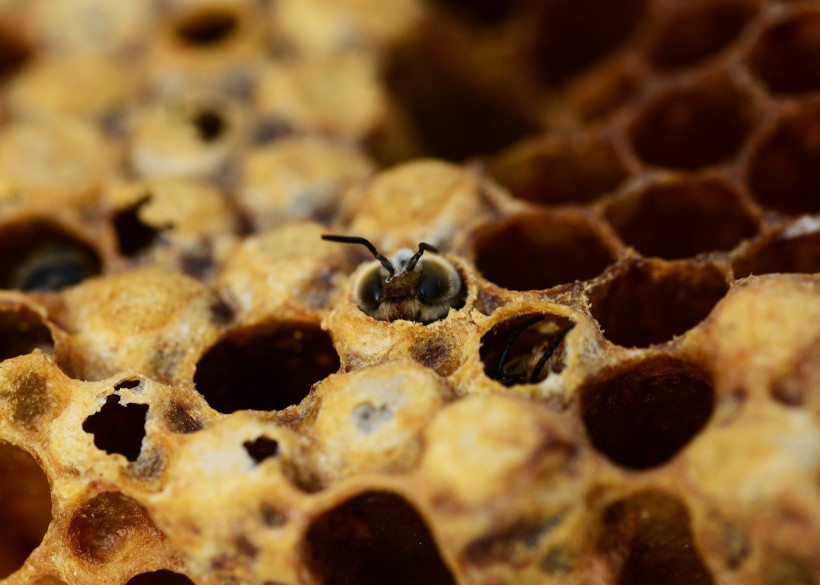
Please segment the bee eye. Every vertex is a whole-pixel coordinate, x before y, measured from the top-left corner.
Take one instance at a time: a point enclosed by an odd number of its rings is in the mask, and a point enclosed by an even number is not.
[[[374,267],[373,269],[364,275],[359,282],[355,293],[355,297],[360,307],[366,311],[375,311],[380,304],[383,298],[383,285],[381,276],[378,267]]]
[[[421,266],[421,275],[416,287],[416,291],[421,301],[426,304],[449,303],[461,290],[461,280],[456,270],[449,263],[436,257],[429,257],[424,260]]]

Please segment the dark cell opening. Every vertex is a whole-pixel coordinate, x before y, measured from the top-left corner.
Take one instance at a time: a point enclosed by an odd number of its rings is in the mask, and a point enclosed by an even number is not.
[[[0,440],[0,528],[0,579],[3,579],[19,569],[31,553],[42,541],[51,520],[51,499],[49,482],[45,474],[36,461],[30,454],[22,449]]]
[[[773,92],[788,94],[802,94],[820,89],[820,12],[815,10],[796,14],[786,21],[774,26],[765,32],[752,50],[749,59],[752,70]]]
[[[280,410],[299,403],[307,396],[312,385],[338,370],[340,361],[328,334],[315,325],[303,323],[283,323],[269,328],[237,331],[228,335],[206,352],[197,365],[194,381],[197,389],[214,409],[225,414],[243,409],[266,410]]]
[[[754,152],[748,166],[748,183],[754,195],[763,205],[788,214],[820,213],[820,107],[815,106],[804,110],[781,121],[775,129]]]
[[[451,11],[456,16],[475,22],[487,25],[497,24],[503,22],[513,14],[517,6],[522,4],[521,0],[429,0],[432,5]]]
[[[616,259],[613,254],[606,246],[602,238],[584,214],[544,211],[516,215],[482,228],[477,232],[474,247],[476,266],[487,279],[500,286],[513,290],[540,290],[580,280],[587,280],[598,275]]]
[[[452,49],[451,40],[437,32],[435,27],[422,26],[412,42],[395,48],[390,57],[385,72],[385,82],[397,105],[405,116],[424,154],[455,161],[494,153],[524,137],[539,132],[540,124],[528,117],[506,87],[495,87],[484,79],[477,80],[475,74],[458,59],[459,52]]]
[[[153,539],[159,539],[162,534],[153,523],[147,510],[135,500],[118,492],[103,492],[86,501],[75,513],[68,524],[67,535],[68,543],[72,552],[86,562],[98,564],[105,562],[124,546],[133,535],[140,532],[147,533]]]
[[[593,376],[581,389],[581,408],[584,425],[595,448],[615,464],[632,469],[648,469],[662,465],[670,460],[701,431],[711,416],[714,405],[714,393],[705,376],[693,366],[675,359],[662,356],[645,360]]]
[[[749,248],[743,256],[736,260],[733,266],[735,278],[743,278],[753,275],[776,273],[820,273],[820,232],[817,231],[791,237],[783,234],[776,234]]]
[[[703,80],[696,85],[672,89],[657,98],[643,110],[630,129],[630,136],[636,152],[648,164],[677,169],[693,170],[725,162],[737,154],[744,142],[755,117],[750,98],[725,82],[713,80]]]
[[[31,44],[13,31],[6,29],[0,29],[0,83],[6,80],[21,70],[31,61],[34,52]]]
[[[702,263],[663,264],[645,261],[639,261],[625,267],[616,275],[592,289],[589,294],[591,313],[600,325],[607,339],[623,347],[646,347],[653,344],[666,342],[692,328],[708,316],[712,309],[729,289],[723,274],[714,265]]]
[[[192,118],[192,122],[197,131],[198,135],[203,142],[212,142],[220,138],[226,130],[227,126],[225,119],[220,113],[210,110],[203,110],[195,114]]]
[[[705,252],[731,249],[741,241],[754,235],[757,230],[757,225],[752,215],[744,206],[739,194],[723,181],[707,179],[703,180],[691,179],[651,185],[633,196],[612,202],[605,211],[606,218],[626,244],[630,245],[646,256],[656,256],[669,259],[687,258]]]
[[[126,585],[194,585],[192,581],[184,575],[167,570],[153,571],[155,572],[143,573],[135,576],[128,581]]]
[[[131,205],[116,212],[113,217],[113,223],[119,250],[124,256],[133,257],[151,247],[156,243],[162,230],[171,226],[165,226],[158,228],[144,223],[139,215],[140,211],[150,200],[151,196],[147,194]]]
[[[317,580],[325,585],[408,585],[412,584],[441,585],[455,584],[455,580],[444,562],[424,521],[407,501],[395,494],[384,492],[370,492],[355,497],[318,517],[308,529],[305,543],[307,565]]]
[[[276,457],[279,452],[279,446],[277,441],[264,436],[261,436],[253,441],[247,441],[243,443],[243,446],[250,457],[258,464],[271,457]]]
[[[571,141],[556,139],[536,139],[522,144],[507,151],[489,163],[488,170],[493,177],[510,190],[513,196],[519,199],[545,205],[570,204],[585,204],[613,191],[628,177],[628,172],[614,146],[600,139]]]
[[[33,220],[5,225],[0,230],[0,250],[15,252],[0,255],[0,288],[28,291],[55,291],[78,283],[92,276],[99,274],[101,270],[100,258],[93,248],[64,232],[52,223],[44,220]]]
[[[135,404],[121,405],[119,396],[113,394],[107,397],[106,402],[99,412],[88,417],[82,427],[84,431],[93,435],[95,445],[110,454],[118,453],[124,456],[130,461],[136,461],[139,456],[143,440],[145,436],[145,422],[148,409],[147,405]]]
[[[566,336],[574,325],[570,319],[561,316],[545,314],[525,314],[502,322],[496,325],[482,337],[480,355],[487,376],[507,386],[518,384],[542,382],[552,372],[560,373],[564,367],[563,342]]]
[[[34,311],[21,306],[4,310],[0,309],[0,361],[27,354],[37,349],[53,355],[54,349],[54,342],[50,330],[43,322],[43,318]]]
[[[680,10],[674,11],[660,28],[655,42],[650,51],[650,59],[658,68],[671,69],[689,66],[726,48],[737,38],[747,23],[757,13],[757,3],[752,0],[710,0],[682,6]]]
[[[611,566],[618,574],[617,585],[644,585],[660,583],[667,585],[712,585],[714,581],[700,555],[691,531],[689,514],[684,504],[672,496],[660,491],[654,490],[639,493],[612,504],[605,509],[600,520],[598,548],[607,558]]]
[[[236,14],[226,10],[214,9],[203,9],[184,16],[177,23],[175,27],[175,33],[182,42],[190,46],[201,47],[210,47],[217,46],[235,35],[239,27],[239,22]]]
[[[545,0],[538,26],[536,57],[543,82],[549,86],[558,86],[611,52],[627,41],[643,17],[646,7],[646,0],[623,0],[617,3],[606,0]]]

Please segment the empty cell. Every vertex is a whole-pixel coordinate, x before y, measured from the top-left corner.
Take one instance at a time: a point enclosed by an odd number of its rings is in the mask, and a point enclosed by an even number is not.
[[[0,308],[0,361],[27,354],[37,349],[50,354],[54,354],[54,341],[50,330],[44,322],[43,317],[33,310],[22,306]]]
[[[572,204],[586,204],[617,189],[628,176],[628,170],[614,146],[598,137],[580,137],[575,140],[552,138],[530,140],[519,145],[498,156],[488,164],[487,170],[496,180],[509,189],[512,195],[519,199],[543,205]]]
[[[233,331],[206,352],[198,362],[194,379],[195,386],[212,408],[224,414],[243,409],[264,410],[280,410],[300,403],[308,394],[312,385],[338,370],[340,361],[329,336],[316,325],[307,323],[278,323],[266,327]]]
[[[649,54],[651,62],[661,69],[673,69],[685,67],[698,63],[721,51],[733,43],[743,30],[745,26],[758,12],[757,0],[706,0],[689,4],[681,3],[679,8],[668,15],[666,21],[660,26]]]
[[[733,265],[735,278],[743,278],[753,275],[780,273],[820,273],[820,230],[792,233],[787,230],[772,235],[748,248],[743,255],[736,259]]]
[[[712,309],[729,289],[724,274],[712,264],[691,262],[668,264],[657,261],[637,261],[621,267],[618,273],[595,287],[588,294],[592,314],[599,324],[606,338],[619,345],[626,347],[643,347],[668,341],[692,328],[706,318]]]
[[[820,211],[820,105],[814,103],[782,118],[754,152],[748,166],[747,179],[750,189],[759,202],[772,209],[789,214],[816,213]]]
[[[756,119],[756,112],[749,97],[724,79],[702,79],[699,83],[670,89],[656,97],[640,111],[630,128],[629,133],[634,148],[639,157],[649,164],[676,169],[693,170],[725,163],[738,153]]]
[[[325,585],[409,585],[413,584],[438,585],[450,585],[455,583],[455,579],[442,559],[435,542],[423,519],[405,499],[393,493],[375,491],[361,494],[326,512],[313,521],[306,535],[306,561],[315,578]]]
[[[785,20],[774,25],[765,31],[752,49],[748,61],[753,72],[772,92],[786,94],[802,94],[820,89],[820,11],[814,10],[798,11]]]
[[[19,570],[34,549],[39,546],[48,528],[51,518],[51,497],[48,479],[32,455],[18,447],[0,440],[0,580]]]
[[[714,406],[714,392],[706,376],[690,364],[670,357],[660,356],[617,366],[593,376],[581,389],[581,413],[586,430],[595,449],[617,465],[632,469],[650,469],[665,464],[681,451],[703,428],[711,416]]]
[[[676,181],[656,183],[626,197],[609,203],[605,211],[605,217],[626,244],[632,246],[643,255],[672,259],[686,258],[705,252],[730,250],[743,240],[757,234],[757,223],[735,190],[722,181],[714,179],[684,179]]]
[[[568,283],[590,279],[602,273],[604,269],[615,261],[615,256],[606,243],[592,220],[582,212],[546,210],[515,215],[499,222],[483,226],[476,234],[474,246],[475,262],[478,269],[489,281],[512,290],[541,290]]]

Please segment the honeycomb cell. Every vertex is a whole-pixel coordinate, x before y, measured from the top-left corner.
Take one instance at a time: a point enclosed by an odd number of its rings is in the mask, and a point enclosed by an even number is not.
[[[669,264],[647,261],[637,261],[623,267],[616,275],[593,288],[588,294],[592,314],[609,340],[624,347],[643,347],[668,341],[693,327],[705,318],[729,289],[723,274],[713,265],[706,263],[679,263]]]
[[[650,490],[634,494],[610,505],[603,511],[600,521],[598,541],[598,548],[608,560],[610,565],[618,573],[617,584],[622,585],[642,585],[652,583],[663,583],[667,585],[712,585],[714,580],[700,555],[691,530],[691,522],[687,508],[680,500],[659,490]]]
[[[340,361],[328,334],[315,325],[304,323],[280,323],[268,327],[238,330],[229,334],[206,352],[198,362],[194,380],[197,389],[214,409],[225,414],[243,409],[266,410],[280,410],[299,403],[306,397],[312,384],[339,370]]]
[[[615,3],[604,0],[548,0],[543,3],[543,8],[538,24],[538,34],[535,55],[542,80],[547,86],[557,86],[616,49],[628,40],[646,12],[646,0],[625,0]]]
[[[655,183],[628,197],[613,201],[605,210],[605,217],[618,233],[625,243],[632,246],[645,256],[655,256],[670,259],[686,258],[705,252],[731,249],[742,240],[753,236],[757,230],[755,219],[745,207],[738,193],[724,182],[716,179],[684,179],[676,181]]]
[[[239,19],[235,13],[230,10],[216,7],[212,8],[205,7],[180,16],[173,27],[174,33],[180,42],[192,48],[209,49],[216,48],[236,35],[240,27]]]
[[[684,170],[693,170],[723,163],[735,156],[742,146],[756,117],[756,112],[749,97],[724,79],[702,79],[697,83],[671,88],[662,93],[642,109],[629,130],[631,141],[638,156],[651,165]]]
[[[0,440],[0,528],[0,579],[5,578],[20,568],[33,550],[40,545],[51,520],[51,497],[48,479],[34,458],[26,451],[9,443]]]
[[[820,212],[820,199],[817,195],[817,186],[820,182],[820,102],[783,118],[753,153],[748,168],[747,180],[752,193],[763,205],[788,214],[815,213]]]
[[[459,161],[496,152],[524,137],[536,134],[541,126],[523,111],[509,93],[508,88],[488,86],[487,82],[474,80],[452,50],[453,40],[429,27],[423,27],[413,41],[397,47],[389,58],[384,79],[386,86],[408,120],[424,154],[453,161]]]
[[[684,448],[706,424],[712,413],[714,405],[714,392],[705,375],[690,364],[670,357],[660,356],[613,368],[609,371],[596,374],[581,388],[581,408],[584,425],[595,448],[615,464],[632,469],[648,469],[665,464]]]
[[[110,454],[118,453],[124,456],[130,461],[136,461],[140,454],[142,443],[146,433],[145,428],[146,418],[149,406],[140,404],[120,404],[120,398],[115,394],[108,396],[105,403],[99,412],[88,417],[82,425],[84,431],[93,435],[95,445],[100,449]]]
[[[101,260],[96,251],[89,245],[70,235],[50,221],[37,219],[8,224],[0,228],[0,250],[14,250],[15,254],[5,254],[0,257],[0,288],[28,291],[53,291],[74,285],[101,272]]]
[[[126,548],[129,540],[134,540],[140,536],[147,537],[148,542],[160,539],[162,534],[153,523],[146,509],[134,499],[117,492],[103,492],[93,497],[81,505],[70,520],[67,531],[68,543],[71,551],[86,562],[97,564],[104,563]]]
[[[766,30],[753,48],[749,56],[749,62],[753,72],[772,92],[786,94],[802,94],[820,89],[820,11],[814,10],[801,11],[797,11],[788,18]]]
[[[667,20],[659,27],[656,38],[649,52],[651,62],[656,66],[663,69],[674,69],[690,66],[721,51],[731,44],[740,34],[746,25],[756,14],[758,7],[756,0],[709,0],[688,4],[681,4],[679,9],[670,14]]]
[[[820,230],[792,233],[787,230],[772,235],[752,246],[740,257],[733,264],[735,278],[743,278],[753,275],[776,273],[820,273]]]
[[[360,494],[315,519],[306,534],[306,557],[309,569],[323,585],[381,585],[388,583],[399,585],[423,583],[430,585],[446,585],[455,583],[455,579],[444,562],[425,522],[405,499],[393,493],[376,491]]]
[[[544,380],[551,372],[561,372],[564,366],[562,356],[559,346],[574,325],[570,319],[556,315],[540,314],[526,314],[504,321],[496,325],[482,337],[480,355],[487,376],[507,386],[524,383],[537,383]]]
[[[185,575],[167,570],[153,571],[155,572],[143,573],[135,576],[128,581],[125,585],[194,585],[192,581]]]
[[[572,204],[585,204],[613,191],[628,177],[628,170],[614,146],[601,138],[585,137],[574,141],[552,138],[531,140],[517,145],[490,162],[488,166],[489,173],[510,191],[515,198],[543,205]]]
[[[49,354],[54,354],[54,340],[50,330],[45,324],[42,316],[36,312],[24,306],[4,306],[0,303],[0,361],[27,354],[37,349]]]
[[[518,214],[480,228],[475,235],[474,252],[476,266],[487,279],[510,290],[540,290],[575,281],[589,279],[598,275],[615,260],[615,256],[605,242],[597,226],[582,212],[545,210]]]

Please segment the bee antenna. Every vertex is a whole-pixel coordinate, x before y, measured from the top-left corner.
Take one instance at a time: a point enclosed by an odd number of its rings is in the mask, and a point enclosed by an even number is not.
[[[495,377],[496,380],[500,380],[505,377],[503,371],[513,345],[519,336],[529,327],[541,321],[545,318],[544,315],[537,315],[522,323],[511,333],[502,351],[502,353],[496,366]]]
[[[324,234],[320,237],[324,240],[340,243],[359,244],[365,246],[385,268],[391,276],[395,274],[395,269],[391,262],[387,258],[380,254],[374,245],[367,239],[360,237]]]
[[[424,251],[429,251],[434,253],[438,253],[438,250],[433,246],[424,242],[418,243],[418,251],[411,257],[406,266],[405,271],[412,271],[415,267],[418,261],[421,257]]]
[[[532,372],[530,379],[530,383],[536,383],[540,372],[548,360],[553,354],[566,335],[574,328],[576,324],[575,322],[571,322],[568,326],[563,329],[552,341],[547,349],[541,357]]]

